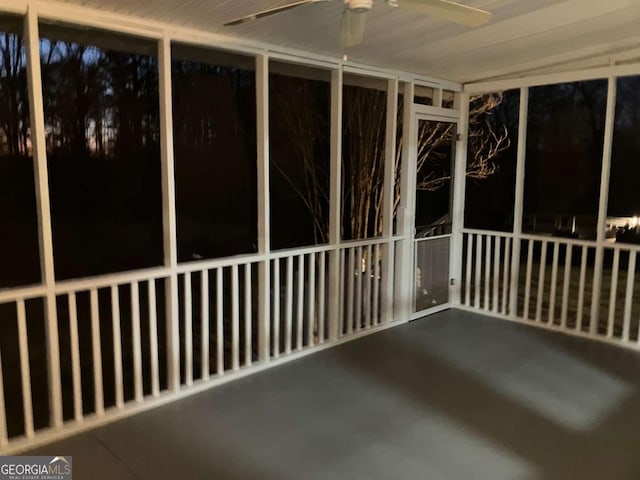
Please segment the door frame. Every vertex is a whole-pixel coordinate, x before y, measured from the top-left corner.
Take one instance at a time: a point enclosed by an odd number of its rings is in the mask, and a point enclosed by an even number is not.
[[[412,135],[415,140],[412,144],[410,153],[411,157],[410,165],[417,166],[417,143],[419,126],[421,121],[429,121],[444,122],[454,124],[456,129],[455,136],[452,142],[451,169],[450,194],[450,214],[452,222],[452,233],[421,239],[415,239],[416,231],[415,227],[416,213],[416,182],[412,182],[414,190],[411,194],[412,201],[411,210],[411,247],[410,251],[411,259],[411,303],[410,320],[415,320],[434,313],[448,309],[455,303],[452,299],[453,292],[451,286],[454,272],[452,271],[454,254],[453,248],[454,244],[454,203],[456,199],[454,198],[456,178],[456,167],[458,160],[458,153],[460,137],[460,112],[456,110],[451,110],[435,107],[419,105],[414,105],[414,109],[412,121]],[[417,259],[416,252],[418,243],[443,238],[449,238],[449,295],[446,303],[422,310],[416,312],[416,299],[415,295],[416,285],[416,263]],[[411,173],[417,181],[417,170]]]

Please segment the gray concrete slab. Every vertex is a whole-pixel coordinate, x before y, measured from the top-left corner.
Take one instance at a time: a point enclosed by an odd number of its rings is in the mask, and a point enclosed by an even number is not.
[[[382,332],[114,423],[40,449],[32,453],[73,455],[79,479],[386,479],[639,479],[640,471],[640,354],[606,345],[547,332],[475,314],[452,310]]]
[[[104,444],[91,432],[86,432],[34,450],[32,455],[63,456],[60,451],[71,452],[67,455],[73,455],[74,478],[81,479],[113,479],[132,480],[137,478],[131,470],[111,452],[109,448]]]

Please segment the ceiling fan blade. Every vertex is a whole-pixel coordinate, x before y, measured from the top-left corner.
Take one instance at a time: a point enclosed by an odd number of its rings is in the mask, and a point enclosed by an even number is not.
[[[320,3],[334,0],[303,0],[294,2],[288,4],[257,12],[246,16],[240,17],[225,23],[224,26],[231,26],[273,15],[289,10],[308,4],[315,3]]]
[[[362,43],[364,36],[367,16],[368,12],[359,12],[345,9],[342,16],[341,37],[341,43],[344,48],[348,48]]]
[[[471,27],[477,27],[485,24],[490,20],[492,15],[490,12],[445,0],[397,0],[398,7],[416,12],[421,13]]]

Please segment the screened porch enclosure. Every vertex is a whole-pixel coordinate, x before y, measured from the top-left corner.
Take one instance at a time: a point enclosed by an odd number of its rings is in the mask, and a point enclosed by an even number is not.
[[[485,322],[477,313],[632,350],[640,349],[640,288],[636,276],[640,238],[635,158],[640,151],[638,140],[640,68],[629,50],[618,51],[601,66],[602,55],[563,70],[555,62],[502,73],[496,65],[469,64],[466,72],[433,54],[434,78],[424,64],[416,74],[403,54],[396,60],[376,41],[347,57],[315,48],[293,49],[258,26],[239,30],[236,37],[209,31],[193,19],[183,26],[120,10],[125,7],[114,0],[105,8],[29,0],[0,7],[0,426],[0,454],[22,452],[118,420],[151,409],[338,345],[387,329],[408,329],[407,321],[436,322],[443,350],[429,341],[430,328],[410,330],[426,337],[412,346],[411,358],[434,367],[433,355],[468,372],[473,355],[484,358],[482,348],[465,360],[455,355],[465,345],[464,322]],[[536,7],[510,0],[495,13],[497,26],[574,7],[540,0]],[[605,383],[616,375],[591,376],[567,354],[556,357],[565,369]],[[635,395],[635,383],[622,395],[613,379],[604,410]],[[640,17],[638,7],[620,3],[615,25]],[[484,391],[484,377],[468,383],[458,376],[457,386],[501,401]],[[515,339],[505,322],[504,338],[546,350],[536,337]],[[591,20],[614,14],[591,2]],[[333,14],[336,5],[315,5],[320,19]],[[452,32],[450,38],[482,37],[480,31]],[[446,327],[446,318],[462,339],[453,342]],[[506,478],[521,466],[505,460]],[[587,345],[566,340],[576,352]],[[528,410],[514,407],[517,414],[529,419]]]
[[[509,107],[509,123],[517,126],[518,136],[517,149],[506,149],[502,154],[515,164],[512,174],[511,191],[506,194],[515,201],[497,214],[484,215],[468,208],[463,230],[461,301],[463,308],[481,309],[505,317],[633,348],[640,342],[636,285],[637,223],[635,196],[630,193],[633,188],[628,176],[635,168],[633,160],[635,148],[629,138],[636,125],[629,113],[636,110],[636,98],[628,95],[629,87],[638,80],[632,73],[616,76],[615,68],[606,79],[591,78],[552,84],[536,85],[504,93],[514,105]],[[472,198],[478,195],[478,191],[470,191]],[[483,223],[494,227],[481,229]]]

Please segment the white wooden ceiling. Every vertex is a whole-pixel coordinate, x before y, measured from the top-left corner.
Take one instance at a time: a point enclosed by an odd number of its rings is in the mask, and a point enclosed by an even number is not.
[[[640,58],[640,0],[458,0],[462,3],[491,11],[494,19],[485,27],[472,29],[388,7],[383,0],[378,0],[369,16],[364,43],[347,51],[350,60],[378,66],[398,69],[465,83],[494,78],[520,76],[525,73],[561,71],[589,66],[597,66]],[[207,31],[220,33],[341,58],[344,53],[339,43],[339,28],[343,0],[309,5],[271,17],[233,27],[222,27],[223,22],[263,9],[284,4],[290,0],[65,0],[66,2]]]

